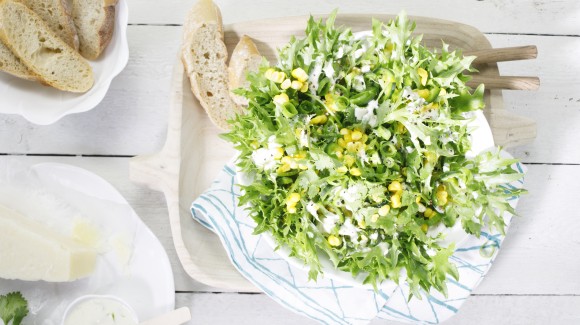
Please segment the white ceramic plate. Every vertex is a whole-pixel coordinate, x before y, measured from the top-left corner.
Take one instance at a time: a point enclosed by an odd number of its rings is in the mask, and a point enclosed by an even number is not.
[[[108,90],[112,79],[122,71],[128,62],[129,54],[127,38],[128,9],[126,0],[120,0],[116,6],[115,29],[110,43],[98,60],[89,61],[93,69],[95,80],[93,87],[87,93],[79,94],[65,92],[33,82],[20,79],[5,73],[0,73],[0,113],[17,114],[22,116],[29,121],[36,124],[45,125],[52,124],[68,114],[85,112],[90,110],[101,102]]]
[[[472,149],[466,155],[472,157],[482,152],[494,147],[493,135],[490,127],[484,115],[481,111],[476,111],[475,117],[469,125],[473,130],[471,134]],[[324,276],[350,285],[361,286],[365,277],[364,273],[354,278],[350,273],[336,269],[330,260],[326,256],[321,256],[320,261]],[[442,232],[446,234],[445,238],[439,242],[443,246],[447,246],[451,243],[455,243],[456,247],[460,246],[470,236],[464,230],[460,222],[458,222],[451,228],[447,228],[441,224],[437,227],[429,229],[428,234],[434,236]],[[294,266],[302,269],[308,271],[308,266],[303,263],[300,259],[290,256],[290,250],[285,246],[278,247],[277,243],[270,233],[262,233],[263,237],[272,248],[279,247],[275,251],[288,262]],[[248,185],[252,183],[252,177],[237,170],[237,182],[242,185]]]
[[[136,312],[140,320],[145,320],[172,310],[175,302],[175,291],[172,272],[168,256],[158,240],[136,214],[127,202],[116,189],[103,179],[81,168],[62,164],[50,163],[38,164],[28,169],[9,161],[0,161],[0,204],[16,209],[30,217],[40,219],[48,226],[58,231],[67,232],[77,217],[87,221],[97,229],[103,241],[97,263],[97,270],[90,277],[67,283],[52,283],[41,281],[30,282],[0,279],[0,294],[20,290],[29,303],[30,314],[25,319],[24,324],[59,324],[69,303],[81,296],[89,294],[110,295],[118,297],[128,303]]]

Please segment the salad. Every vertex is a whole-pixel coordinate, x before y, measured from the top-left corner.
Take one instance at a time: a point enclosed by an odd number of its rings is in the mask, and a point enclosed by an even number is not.
[[[464,57],[444,44],[436,52],[421,46],[421,37],[412,37],[414,25],[404,13],[388,23],[373,20],[371,34],[360,37],[347,28],[334,26],[335,12],[324,22],[309,18],[304,39],[292,38],[288,44],[279,50],[279,62],[273,67],[264,63],[259,72],[249,75],[250,88],[235,91],[249,99],[248,112],[231,120],[231,131],[223,136],[240,152],[237,164],[241,172],[252,177],[251,184],[243,185],[239,205],[246,206],[256,223],[255,234],[267,233],[309,267],[309,277],[314,280],[322,273],[321,258],[330,259],[337,269],[366,277],[364,282],[377,288],[383,280],[407,281],[413,296],[421,297],[421,289],[427,292],[433,288],[446,295],[446,276],[458,277],[457,267],[449,260],[455,249],[454,244],[441,245],[445,232],[431,232],[438,226],[452,227],[459,222],[468,234],[479,236],[483,226],[504,232],[504,212],[516,213],[506,200],[523,192],[504,185],[524,176],[512,167],[516,160],[501,158],[499,148],[471,157],[468,153],[471,147],[469,123],[483,106],[484,85],[472,90],[465,84],[473,57]]]

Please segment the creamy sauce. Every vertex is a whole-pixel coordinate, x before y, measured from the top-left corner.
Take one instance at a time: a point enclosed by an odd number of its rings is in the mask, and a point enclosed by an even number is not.
[[[101,297],[96,297],[81,301],[77,304],[69,311],[63,324],[64,325],[138,325],[136,318],[130,310],[121,302],[111,298]]]

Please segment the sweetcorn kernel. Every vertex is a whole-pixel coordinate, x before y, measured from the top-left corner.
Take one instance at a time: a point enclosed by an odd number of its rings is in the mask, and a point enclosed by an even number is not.
[[[359,168],[354,167],[350,169],[349,172],[352,176],[357,176],[357,177],[362,175],[362,174]]]
[[[348,168],[345,166],[341,166],[336,169],[337,173],[342,174],[346,174],[344,173],[348,172]]]
[[[327,239],[328,243],[332,246],[340,246],[342,242],[342,241],[339,237],[332,235],[330,235]]]
[[[303,87],[303,83],[299,81],[295,80],[291,82],[291,86],[289,86],[293,89],[298,90],[302,88]]]
[[[310,120],[310,124],[314,125],[318,125],[326,123],[328,119],[326,115],[318,115]]]
[[[428,225],[427,224],[423,224],[421,227],[421,230],[425,233],[427,233],[428,229]]]
[[[291,75],[299,81],[302,82],[304,82],[309,79],[307,78],[309,77],[307,73],[301,68],[297,68],[293,70],[292,69]]]
[[[382,205],[378,210],[378,214],[381,216],[386,216],[390,210],[390,206],[388,205]]]
[[[354,131],[353,133],[352,131],[351,137],[353,141],[357,141],[361,140],[363,136],[362,132],[358,131]]]
[[[392,192],[397,192],[402,190],[402,186],[400,182],[398,181],[392,181],[388,186],[388,190]]]
[[[296,192],[292,193],[288,196],[287,201],[287,202],[291,203],[289,202],[295,203],[300,201],[301,197],[302,196],[298,193],[294,193]]]
[[[281,84],[281,89],[286,90],[286,89],[290,88],[292,83],[290,79],[285,79]]]
[[[273,99],[274,103],[278,105],[282,105],[288,102],[289,100],[289,98],[287,94],[285,93],[281,93],[279,94],[274,96]]]
[[[374,223],[378,221],[379,217],[379,214],[373,214],[371,217],[371,221]]]
[[[391,207],[394,208],[400,208],[402,205],[401,201],[401,197],[399,193],[397,193],[391,196]]]

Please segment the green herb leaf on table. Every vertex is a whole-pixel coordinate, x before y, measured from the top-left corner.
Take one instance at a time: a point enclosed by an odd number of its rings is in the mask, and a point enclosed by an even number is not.
[[[0,317],[5,325],[20,325],[25,316],[27,316],[28,312],[28,304],[26,300],[20,292],[12,292],[5,295],[0,295]]]

